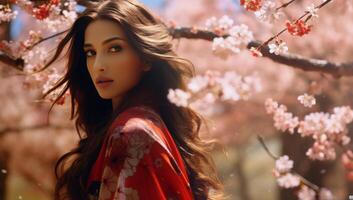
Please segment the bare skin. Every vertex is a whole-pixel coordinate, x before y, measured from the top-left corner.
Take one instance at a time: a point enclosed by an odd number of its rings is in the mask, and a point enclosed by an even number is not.
[[[85,31],[84,51],[85,51],[87,67],[92,80],[101,98],[106,99],[111,99],[113,108],[114,109],[119,106],[125,94],[135,86],[139,82],[144,71],[150,70],[150,66],[148,66],[143,62],[127,40],[122,28],[116,23],[108,20],[96,20],[89,24]],[[99,78],[104,78],[99,81],[98,80]]]

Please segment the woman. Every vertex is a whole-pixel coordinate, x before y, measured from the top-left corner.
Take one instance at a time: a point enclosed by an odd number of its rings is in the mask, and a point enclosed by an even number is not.
[[[89,7],[78,18],[60,43],[54,56],[43,69],[47,68],[58,58],[65,46],[69,43],[67,55],[68,56],[67,71],[63,79],[50,90],[45,95],[63,86],[63,90],[57,101],[69,90],[71,97],[71,119],[75,119],[76,129],[80,138],[77,148],[63,155],[56,163],[55,172],[57,179],[55,190],[55,200],[65,199],[79,200],[94,199],[144,199],[148,200],[177,199],[223,199],[223,187],[217,176],[212,158],[209,153],[212,142],[205,142],[199,138],[199,131],[202,120],[196,113],[189,108],[178,107],[168,101],[167,97],[168,89],[185,88],[184,79],[193,75],[193,67],[190,62],[177,56],[172,49],[172,39],[166,26],[138,2],[131,0],[109,0],[100,2]],[[70,158],[75,158],[68,164]],[[81,131],[85,133],[82,138]]]

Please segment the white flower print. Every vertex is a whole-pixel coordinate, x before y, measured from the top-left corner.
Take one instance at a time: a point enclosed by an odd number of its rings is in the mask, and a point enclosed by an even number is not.
[[[99,200],[109,200],[112,195],[114,193],[117,186],[117,182],[118,178],[109,166],[106,166],[104,169],[102,177],[102,180],[99,195]]]
[[[144,113],[143,117],[136,117],[128,119],[124,125],[117,126],[113,131],[109,137],[108,143],[105,155],[108,167],[103,172],[102,182],[105,181],[107,185],[101,185],[99,200],[138,200],[139,196],[137,188],[132,188],[129,184],[129,178],[132,178],[138,169],[138,167],[145,155],[149,153],[152,147],[159,144],[165,150],[167,154],[173,157],[167,145],[168,145],[166,140],[162,135],[163,133],[161,127],[166,128],[163,122],[156,113],[146,107],[135,107],[139,109]],[[162,158],[156,157],[153,163],[154,166],[160,168],[163,164]],[[173,158],[171,162],[176,162]],[[121,171],[113,171],[116,169]],[[114,181],[111,185],[110,183]]]
[[[138,192],[135,190],[131,188],[125,188],[125,192],[126,200],[139,200]]]

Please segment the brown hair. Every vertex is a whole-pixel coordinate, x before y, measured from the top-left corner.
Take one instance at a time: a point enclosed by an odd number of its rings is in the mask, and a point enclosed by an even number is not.
[[[68,52],[67,72],[64,76],[45,96],[60,87],[64,88],[51,107],[69,90],[71,97],[71,119],[75,119],[75,124],[80,140],[77,147],[60,157],[55,166],[55,173],[57,180],[55,191],[55,199],[59,200],[67,198],[77,200],[87,200],[87,192],[85,186],[92,166],[99,152],[107,129],[115,117],[126,108],[131,105],[131,99],[145,88],[153,88],[158,107],[158,111],[176,143],[185,162],[193,194],[195,199],[224,199],[223,186],[218,178],[214,163],[210,154],[211,146],[216,142],[200,140],[199,134],[202,118],[190,108],[179,107],[169,102],[167,98],[168,89],[173,88],[186,89],[184,78],[191,77],[194,73],[194,67],[190,61],[179,57],[172,51],[172,38],[166,25],[138,2],[131,0],[106,0],[88,7],[75,21],[64,38],[60,41],[54,56],[42,70],[48,67],[59,57],[65,46],[69,43]],[[121,26],[128,39],[128,41],[142,59],[151,64],[151,70],[145,73],[138,85],[130,91],[116,111],[112,110],[111,101],[100,98],[90,78],[86,64],[86,59],[83,48],[85,30],[89,23],[98,19],[111,20]],[[70,166],[65,169],[65,165],[71,157],[75,157]],[[86,134],[83,139],[79,130],[83,130]]]

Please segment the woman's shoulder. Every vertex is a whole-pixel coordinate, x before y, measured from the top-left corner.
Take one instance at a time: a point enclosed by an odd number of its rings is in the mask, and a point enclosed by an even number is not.
[[[166,126],[165,125],[159,113],[151,107],[142,105],[137,105],[139,106],[134,106],[126,109],[117,116],[114,120],[109,130],[110,132],[115,130],[116,129],[127,131],[131,131],[141,129],[162,129]]]
[[[140,106],[135,106],[127,108],[116,117],[113,123],[117,123],[121,125],[125,124],[129,121],[133,119],[147,120],[159,124],[163,122],[159,113],[149,106],[139,105]]]
[[[138,144],[137,146],[154,144],[158,144],[163,149],[171,155],[170,150],[170,139],[169,132],[167,128],[159,115],[156,111],[149,107],[143,106],[135,106],[127,109],[120,114],[113,123],[108,133],[108,144],[112,144],[116,143],[122,146],[121,143],[122,142],[127,146],[134,148]]]
[[[126,117],[132,117],[130,116],[137,117],[138,117],[152,120],[157,121],[161,120],[160,114],[154,109],[152,107],[143,105],[137,105],[139,106],[134,106],[126,109],[126,110],[121,113],[121,116],[124,117],[124,115],[129,115]]]

